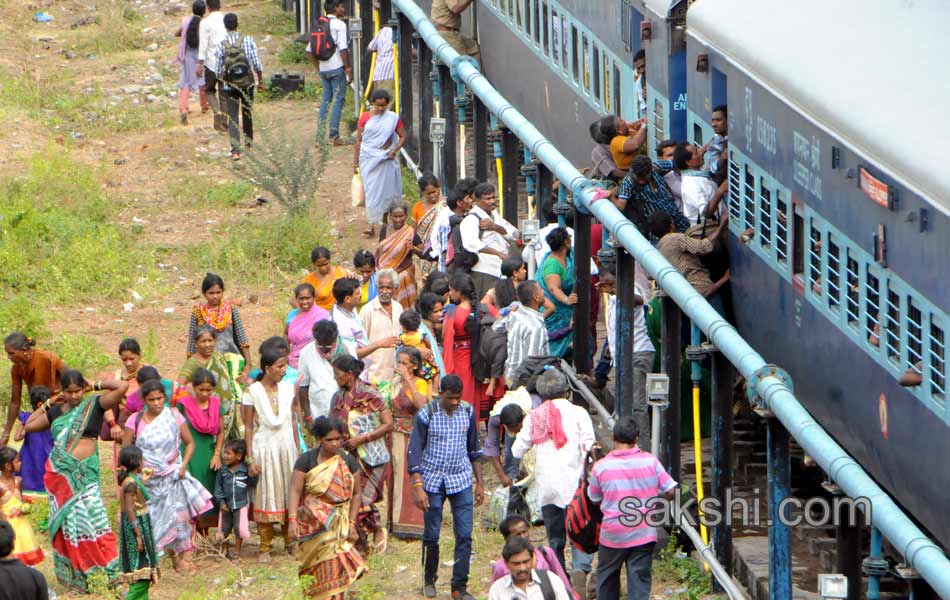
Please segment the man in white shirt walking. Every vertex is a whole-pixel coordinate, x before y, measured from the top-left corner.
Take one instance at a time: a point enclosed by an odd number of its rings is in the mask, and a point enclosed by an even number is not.
[[[511,573],[494,582],[489,591],[488,600],[570,600],[571,597],[561,579],[550,571],[537,569],[534,547],[527,538],[516,536],[509,536],[502,551],[502,558]]]
[[[570,393],[570,387],[565,375],[553,369],[543,372],[536,384],[537,392],[546,402],[532,410],[526,419],[512,446],[512,455],[520,460],[531,447],[535,447],[535,477],[540,490],[539,501],[549,544],[564,567],[564,552],[567,540],[565,524],[565,509],[572,499],[584,470],[587,454],[595,441],[593,426],[589,413],[585,409],[570,402],[567,398]],[[590,572],[592,556],[572,548],[572,571]]]
[[[372,354],[369,366],[369,380],[373,385],[393,380],[395,372],[395,347],[402,329],[398,320],[404,309],[394,298],[398,285],[398,276],[393,269],[384,269],[376,272],[377,296],[363,307],[359,313],[367,334],[368,344],[376,347]]]
[[[224,23],[224,14],[221,10],[221,0],[206,0],[208,13],[201,21],[199,25],[199,41],[197,77],[204,77],[206,95],[210,106],[214,114],[214,128],[219,131],[227,131],[227,120],[223,113],[218,95],[218,90],[220,83],[218,76],[218,50],[227,33]]]
[[[514,241],[520,232],[497,213],[497,198],[494,186],[487,183],[480,183],[473,192],[475,202],[472,209],[459,226],[462,244],[466,250],[478,255],[478,260],[472,269],[471,276],[476,288],[476,297],[480,299],[501,277],[501,263],[509,255],[509,241]]]
[[[340,137],[340,123],[347,85],[352,79],[352,72],[349,49],[349,35],[347,25],[342,19],[345,15],[345,3],[341,0],[326,0],[324,7],[325,13],[329,22],[330,34],[336,47],[335,51],[329,59],[319,60],[315,54],[312,40],[306,50],[313,65],[318,68],[322,84],[323,90],[319,113],[317,136],[320,137],[325,129],[327,116],[331,106],[329,136],[334,145],[342,145],[346,143]]]

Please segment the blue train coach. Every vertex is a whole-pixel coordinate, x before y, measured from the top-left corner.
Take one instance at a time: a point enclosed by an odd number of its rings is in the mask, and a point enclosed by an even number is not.
[[[947,396],[947,361],[950,237],[950,173],[945,164],[950,134],[950,74],[944,61],[950,53],[950,4],[933,0],[917,2],[701,0],[690,7],[687,19],[686,75],[688,92],[687,135],[700,144],[711,136],[711,109],[728,104],[729,136],[728,172],[732,278],[738,329],[766,358],[788,370],[807,409],[945,548],[950,548],[950,521],[945,514],[950,494],[950,407]]]

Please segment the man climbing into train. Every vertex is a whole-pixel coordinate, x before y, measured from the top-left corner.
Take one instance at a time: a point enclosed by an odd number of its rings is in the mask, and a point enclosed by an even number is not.
[[[461,54],[471,56],[477,61],[481,60],[477,41],[461,34],[461,14],[472,4],[473,0],[433,0],[430,13],[430,18],[441,37],[447,41],[451,47]]]
[[[714,175],[719,174],[720,164],[720,158],[727,152],[728,144],[728,111],[726,105],[719,105],[714,108],[712,112],[711,124],[715,135],[711,139],[701,150],[704,160],[705,169]]]

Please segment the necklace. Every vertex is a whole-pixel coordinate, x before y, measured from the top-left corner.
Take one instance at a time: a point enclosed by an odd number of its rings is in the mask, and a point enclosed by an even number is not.
[[[200,306],[195,306],[194,313],[200,323],[205,323],[213,327],[217,331],[222,331],[228,327],[231,323],[232,313],[232,306],[228,303],[223,302],[216,307],[212,307],[208,305]]]

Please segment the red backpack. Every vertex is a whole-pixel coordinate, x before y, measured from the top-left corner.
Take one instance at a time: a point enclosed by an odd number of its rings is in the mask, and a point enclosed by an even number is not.
[[[318,61],[326,61],[331,59],[337,51],[337,45],[333,38],[329,18],[325,15],[321,15],[313,24],[311,28],[310,39],[310,52]]]
[[[587,494],[589,486],[588,477],[592,464],[596,460],[595,447],[588,454],[585,461],[585,467],[577,489],[572,499],[566,508],[565,524],[567,535],[574,546],[586,553],[591,554],[596,553],[599,547],[599,536],[603,515],[599,505],[590,499]]]

